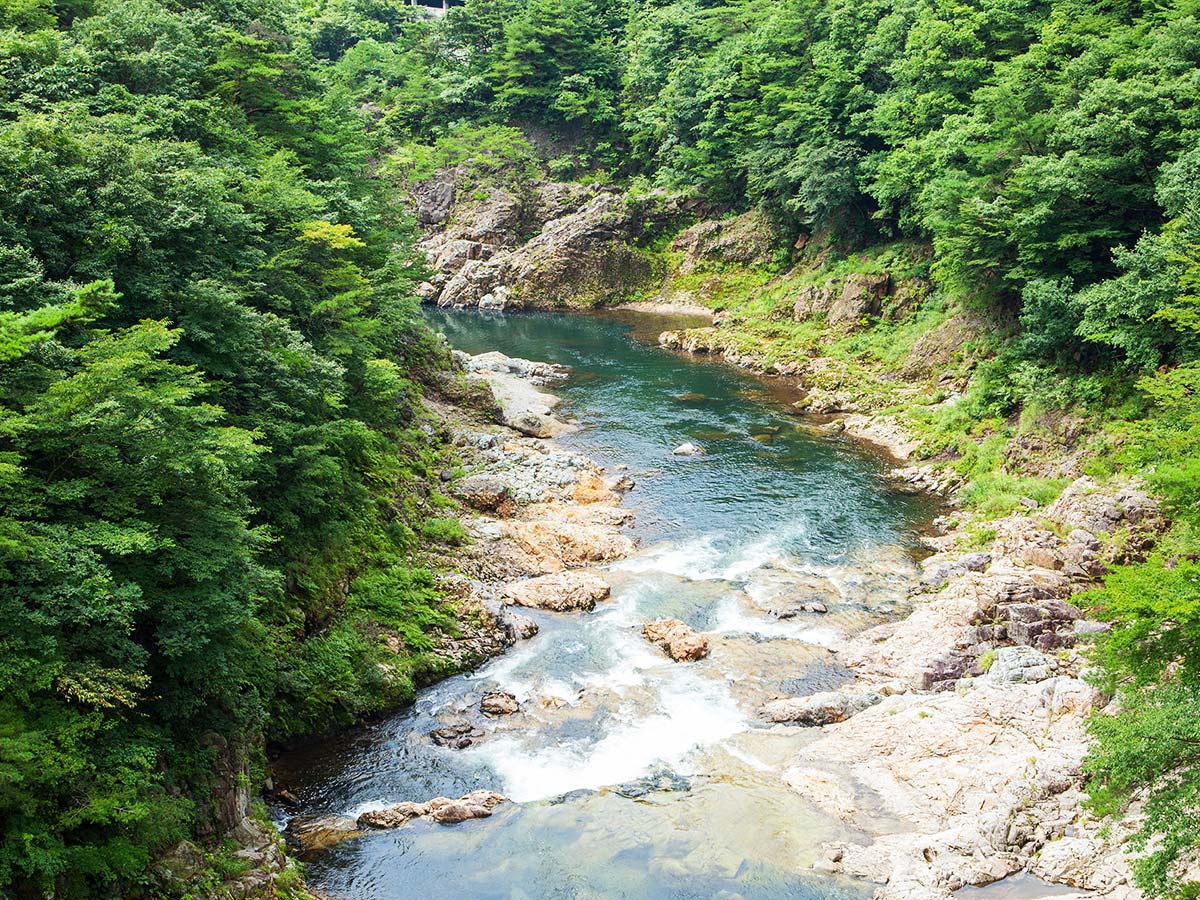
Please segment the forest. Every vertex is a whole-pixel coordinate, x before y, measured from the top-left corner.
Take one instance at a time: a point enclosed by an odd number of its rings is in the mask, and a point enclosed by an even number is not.
[[[473,0],[433,18],[396,0],[4,0],[0,5],[0,811],[0,891],[20,898],[153,897],[149,860],[183,836],[214,836],[209,796],[218,735],[261,771],[266,745],[331,730],[408,700],[439,664],[426,653],[432,630],[453,628],[426,557],[448,531],[435,481],[447,453],[422,404],[449,367],[447,350],[422,324],[415,288],[426,273],[398,184],[407,172],[499,142],[511,156],[536,152],[556,179],[686,190],[732,211],[760,208],[788,239],[813,234],[843,250],[909,240],[926,248],[936,289],[969,306],[1004,311],[1019,327],[979,375],[961,412],[968,430],[1033,409],[1079,409],[1096,421],[1092,467],[1141,473],[1169,508],[1174,525],[1145,562],[1115,570],[1087,599],[1099,617],[1119,624],[1094,652],[1105,687],[1122,695],[1124,713],[1097,721],[1088,778],[1096,814],[1118,813],[1135,796],[1145,805],[1136,875],[1150,897],[1189,896],[1171,874],[1200,841],[1200,91],[1200,6],[1191,0]],[[403,634],[408,651],[402,668],[383,676],[380,628]]]

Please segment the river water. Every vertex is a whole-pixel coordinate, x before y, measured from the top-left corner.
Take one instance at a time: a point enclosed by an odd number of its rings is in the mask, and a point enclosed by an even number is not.
[[[479,670],[424,690],[412,706],[372,726],[288,754],[275,767],[309,815],[352,815],[395,803],[488,788],[513,798],[491,817],[448,828],[418,820],[396,830],[370,833],[306,856],[311,884],[345,900],[393,900],[438,896],[467,900],[567,898],[790,898],[794,900],[854,900],[870,896],[872,887],[808,872],[823,840],[856,838],[846,826],[821,815],[783,782],[791,754],[815,737],[814,730],[765,725],[754,713],[766,699],[832,688],[849,679],[828,648],[844,636],[902,612],[917,550],[914,532],[931,515],[927,502],[887,487],[884,461],[843,439],[815,431],[787,411],[788,387],[711,360],[689,358],[657,348],[652,339],[668,322],[638,313],[579,316],[429,312],[430,320],[456,347],[471,353],[494,350],[569,366],[570,379],[552,388],[583,427],[558,442],[607,466],[627,465],[637,482],[625,501],[635,512],[640,551],[606,571],[614,596],[588,615],[534,613],[542,632]],[[710,634],[713,652],[699,663],[674,664],[640,637],[641,622],[669,616]],[[441,749],[427,738],[431,729],[466,717],[490,730],[486,738],[466,750]],[[482,692],[509,690],[524,702],[521,713],[485,723],[476,709]],[[824,602],[828,612],[774,616],[796,598]],[[700,457],[676,458],[669,451],[687,440],[705,447]]]

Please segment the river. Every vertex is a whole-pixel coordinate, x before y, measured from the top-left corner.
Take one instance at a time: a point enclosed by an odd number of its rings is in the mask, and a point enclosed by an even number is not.
[[[451,897],[460,900],[588,898],[857,900],[871,895],[873,887],[809,872],[822,841],[855,835],[815,810],[784,783],[789,757],[814,736],[812,730],[763,724],[754,713],[764,700],[836,687],[850,678],[829,650],[841,637],[902,612],[918,549],[915,532],[932,514],[928,501],[889,488],[884,460],[840,437],[821,433],[788,412],[788,385],[750,375],[717,361],[684,357],[655,347],[653,336],[668,323],[644,314],[500,315],[430,311],[430,321],[458,348],[474,354],[488,350],[566,365],[571,377],[552,388],[583,427],[558,442],[607,466],[627,465],[637,482],[624,501],[637,515],[632,531],[641,549],[605,572],[614,596],[585,616],[533,612],[542,632],[481,669],[422,691],[413,705],[377,723],[288,754],[276,763],[308,814],[356,814],[395,803],[488,788],[513,798],[490,818],[448,827],[417,820],[397,830],[374,832],[307,856],[312,885],[345,900]],[[523,700],[523,712],[494,724],[495,733],[464,751],[434,746],[428,731],[476,707],[482,692],[507,689]],[[682,619],[713,639],[712,655],[698,663],[674,664],[639,636],[640,623],[667,616]],[[766,612],[794,594],[821,599],[828,611],[777,618]],[[703,446],[704,456],[677,459],[669,451],[687,440]]]

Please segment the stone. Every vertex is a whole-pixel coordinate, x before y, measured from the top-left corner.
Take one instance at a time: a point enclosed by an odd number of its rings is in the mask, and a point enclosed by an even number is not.
[[[642,632],[644,637],[664,650],[670,658],[676,661],[694,661],[709,655],[709,643],[706,637],[697,633],[684,623],[676,619],[665,619],[646,623],[643,627]]]
[[[360,836],[363,832],[354,818],[347,816],[332,815],[316,817],[295,817],[288,823],[288,830],[304,852],[316,852]]]
[[[703,452],[702,448],[692,442],[687,442],[676,447],[672,452],[672,455],[686,457],[701,455]]]
[[[207,868],[204,853],[191,841],[181,840],[154,861],[154,870],[157,875],[172,885],[178,887],[184,886]]]
[[[456,824],[472,819],[490,816],[496,807],[507,800],[503,795],[487,790],[477,790],[469,793],[458,799],[436,797],[424,803],[405,801],[384,809],[366,812],[359,816],[357,821],[359,826],[380,829],[397,828],[416,818],[425,818],[441,824]]]
[[[874,690],[861,693],[837,692],[822,692],[805,697],[780,699],[765,704],[759,712],[772,723],[783,723],[810,726],[821,726],[844,721],[859,712],[882,701],[883,696]]]
[[[589,611],[593,609],[597,601],[608,599],[611,592],[609,585],[601,577],[589,572],[573,571],[553,573],[509,584],[502,591],[504,598],[514,605],[559,612],[580,610]]]
[[[510,715],[519,711],[521,705],[514,694],[503,691],[493,691],[484,695],[480,704],[480,709],[485,715],[494,716]]]
[[[511,512],[513,507],[510,488],[502,479],[490,475],[482,474],[467,477],[458,482],[453,489],[455,494],[471,507],[479,510],[492,512],[503,511]]]
[[[452,749],[464,749],[474,744],[476,739],[483,736],[483,732],[467,721],[448,725],[432,730],[429,734],[435,744]]]
[[[883,297],[888,294],[891,282],[889,273],[877,274],[853,273],[846,278],[839,296],[828,309],[828,320],[832,323],[840,323],[855,322],[867,316],[879,314]]]
[[[991,661],[983,677],[998,682],[1035,683],[1049,678],[1058,668],[1057,662],[1043,653],[1028,646],[1000,647],[993,651]]]

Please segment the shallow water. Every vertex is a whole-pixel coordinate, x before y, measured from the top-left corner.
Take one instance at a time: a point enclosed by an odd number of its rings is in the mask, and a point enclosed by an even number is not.
[[[436,311],[428,315],[457,348],[473,353],[489,350],[567,365],[572,377],[552,388],[584,427],[559,442],[608,466],[627,465],[637,482],[625,501],[636,513],[640,553],[609,568],[614,598],[587,616],[536,614],[542,633],[471,675],[451,679],[421,693],[414,706],[375,725],[288,755],[277,762],[278,777],[301,799],[305,815],[350,815],[399,802],[489,787],[513,798],[492,817],[449,828],[418,821],[396,831],[374,832],[308,856],[311,883],[347,900],[397,900],[433,892],[457,898],[784,898],[846,900],[870,896],[870,887],[806,872],[823,840],[855,837],[821,815],[779,781],[790,755],[813,736],[802,729],[764,729],[754,710],[769,697],[828,689],[849,677],[831,658],[828,645],[900,609],[913,568],[914,530],[930,515],[926,502],[887,488],[882,461],[841,439],[815,433],[786,411],[787,385],[754,378],[716,361],[691,359],[660,350],[651,338],[669,323],[639,314],[622,316],[487,315]],[[697,664],[673,664],[640,637],[640,623],[670,615],[712,635],[712,654]],[[426,735],[435,727],[466,719],[486,728],[487,737],[465,751],[436,747]],[[499,687],[522,699],[522,713],[489,722],[477,712],[480,694]],[[777,618],[767,614],[798,598],[825,602],[829,612]],[[706,448],[701,457],[675,458],[670,449],[690,439]]]

